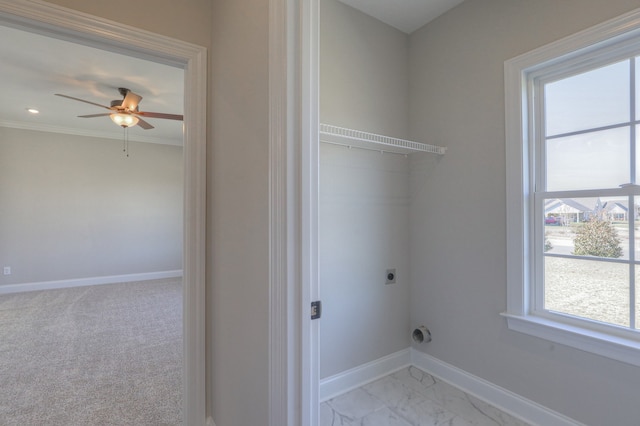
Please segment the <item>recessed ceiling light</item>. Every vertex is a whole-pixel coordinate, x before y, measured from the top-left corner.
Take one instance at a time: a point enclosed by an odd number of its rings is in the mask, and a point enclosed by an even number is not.
[[[34,108],[28,108],[26,109],[29,113],[34,114],[38,114],[40,111]]]

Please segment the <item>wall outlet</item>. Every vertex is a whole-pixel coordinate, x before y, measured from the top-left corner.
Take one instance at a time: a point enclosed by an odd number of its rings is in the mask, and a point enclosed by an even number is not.
[[[396,282],[396,269],[394,268],[390,269],[387,269],[386,272],[386,280],[385,284],[392,284]]]
[[[7,266],[6,265],[3,269],[3,275],[11,275],[11,267]]]

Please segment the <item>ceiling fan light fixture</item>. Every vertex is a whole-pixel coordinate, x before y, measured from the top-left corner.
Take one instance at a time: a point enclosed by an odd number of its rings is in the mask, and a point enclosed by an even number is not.
[[[126,128],[134,126],[139,122],[139,119],[135,116],[131,114],[119,113],[114,113],[109,115],[113,122],[119,126]]]

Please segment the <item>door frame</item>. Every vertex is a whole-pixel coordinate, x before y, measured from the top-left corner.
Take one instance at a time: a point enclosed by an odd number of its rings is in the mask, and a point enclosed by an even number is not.
[[[311,301],[319,299],[318,243],[319,83],[319,0],[269,0],[269,44],[270,202],[270,342],[269,355],[270,361],[269,386],[270,426],[317,426],[319,419],[319,320],[311,321]]]
[[[0,0],[0,25],[10,26],[49,36],[83,44],[100,49],[137,57],[184,69],[184,137],[183,160],[184,169],[183,234],[183,345],[184,351],[183,374],[183,424],[188,425],[202,425],[206,424],[205,311],[205,231],[206,195],[205,191],[206,173],[206,79],[207,59],[206,48],[51,4],[33,0]]]
[[[300,178],[302,185],[300,193],[301,231],[302,257],[300,263],[302,274],[300,282],[302,286],[301,293],[302,303],[305,308],[302,320],[303,327],[301,339],[302,373],[303,389],[302,394],[303,424],[317,426],[319,422],[320,352],[320,334],[321,319],[311,320],[311,301],[321,300],[319,260],[319,176],[320,170],[319,135],[320,113],[319,77],[320,69],[320,0],[299,0],[301,4],[300,25],[301,52],[300,56],[301,84],[300,124],[301,128]]]

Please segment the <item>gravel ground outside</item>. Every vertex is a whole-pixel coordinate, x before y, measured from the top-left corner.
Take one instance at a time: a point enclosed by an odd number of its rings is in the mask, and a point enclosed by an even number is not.
[[[629,327],[630,298],[629,287],[629,268],[628,264],[550,257],[545,257],[545,308],[551,310],[622,326]],[[554,247],[550,252],[557,252],[569,254],[572,250],[572,236],[573,232],[565,227],[547,227],[547,237]],[[636,328],[640,327],[640,302],[636,302]],[[628,240],[619,234],[622,240],[622,246],[628,245]],[[640,284],[640,272],[636,272],[636,282]]]
[[[546,257],[545,262],[545,305],[547,309],[627,327],[629,326],[629,267],[624,264]]]

